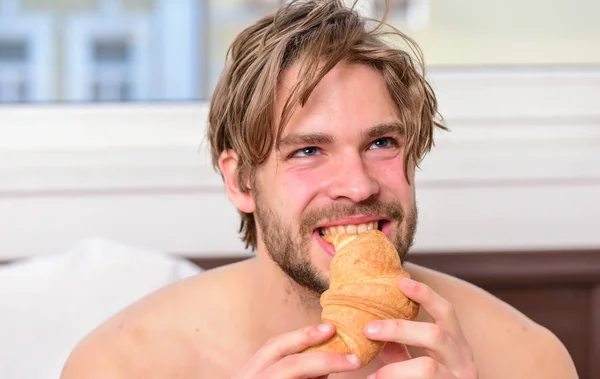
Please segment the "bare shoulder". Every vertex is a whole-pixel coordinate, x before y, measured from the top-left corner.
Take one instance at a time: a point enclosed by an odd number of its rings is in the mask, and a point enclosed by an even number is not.
[[[221,319],[231,313],[222,308],[230,302],[222,302],[223,296],[238,292],[228,290],[230,276],[234,276],[240,268],[240,264],[215,270],[211,270],[170,285],[150,294],[129,306],[109,319],[93,331],[80,342],[71,353],[63,369],[61,379],[88,378],[125,378],[136,377],[153,378],[176,377],[184,379],[201,377],[208,368],[212,377],[220,377],[219,368],[223,354],[214,326],[217,318]]]
[[[472,347],[479,370],[481,378],[497,378],[514,377],[535,379],[540,378],[578,378],[572,359],[563,344],[552,332],[530,319],[513,307],[480,288],[457,278],[432,270],[407,263],[407,269],[415,280],[426,284],[451,303],[463,330]]]

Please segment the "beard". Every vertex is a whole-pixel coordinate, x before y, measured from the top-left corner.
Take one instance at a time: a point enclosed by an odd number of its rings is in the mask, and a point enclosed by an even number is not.
[[[265,202],[257,197],[255,214],[257,224],[260,230],[265,247],[271,259],[279,266],[282,271],[298,285],[313,295],[319,296],[329,288],[329,279],[313,265],[310,259],[310,248],[314,230],[320,222],[330,219],[342,218],[357,215],[375,215],[389,220],[392,224],[392,234],[389,238],[398,252],[401,262],[404,263],[409,250],[413,243],[417,221],[417,209],[415,204],[409,212],[405,212],[400,204],[372,199],[356,204],[333,204],[318,210],[307,210],[302,216],[298,233],[294,233],[291,226],[283,221],[277,212],[267,206]]]

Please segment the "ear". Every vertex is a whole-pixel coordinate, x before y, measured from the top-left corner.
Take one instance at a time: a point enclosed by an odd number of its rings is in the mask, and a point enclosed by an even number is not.
[[[240,211],[246,213],[253,213],[255,210],[255,203],[251,191],[243,192],[238,185],[238,173],[239,156],[232,150],[225,150],[220,155],[218,163],[219,167],[224,179],[227,196],[236,208]]]

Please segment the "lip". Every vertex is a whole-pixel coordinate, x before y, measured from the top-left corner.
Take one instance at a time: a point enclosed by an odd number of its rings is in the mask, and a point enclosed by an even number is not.
[[[313,237],[324,251],[326,251],[324,252],[332,258],[335,254],[335,250],[334,246],[323,239],[319,234],[318,230],[316,228],[313,233]]]
[[[328,223],[322,224],[316,227],[315,230],[321,228],[325,228],[335,226],[353,224],[361,224],[370,222],[375,221],[388,221],[387,219],[377,216],[364,216],[358,215],[356,216],[351,216],[346,218],[329,221]]]

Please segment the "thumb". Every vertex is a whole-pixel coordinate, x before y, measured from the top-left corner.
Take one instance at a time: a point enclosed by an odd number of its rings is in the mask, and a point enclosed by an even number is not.
[[[392,342],[387,342],[380,354],[381,357],[385,364],[388,364],[396,362],[400,362],[405,361],[411,359],[411,357],[407,349],[406,345],[398,343]]]

